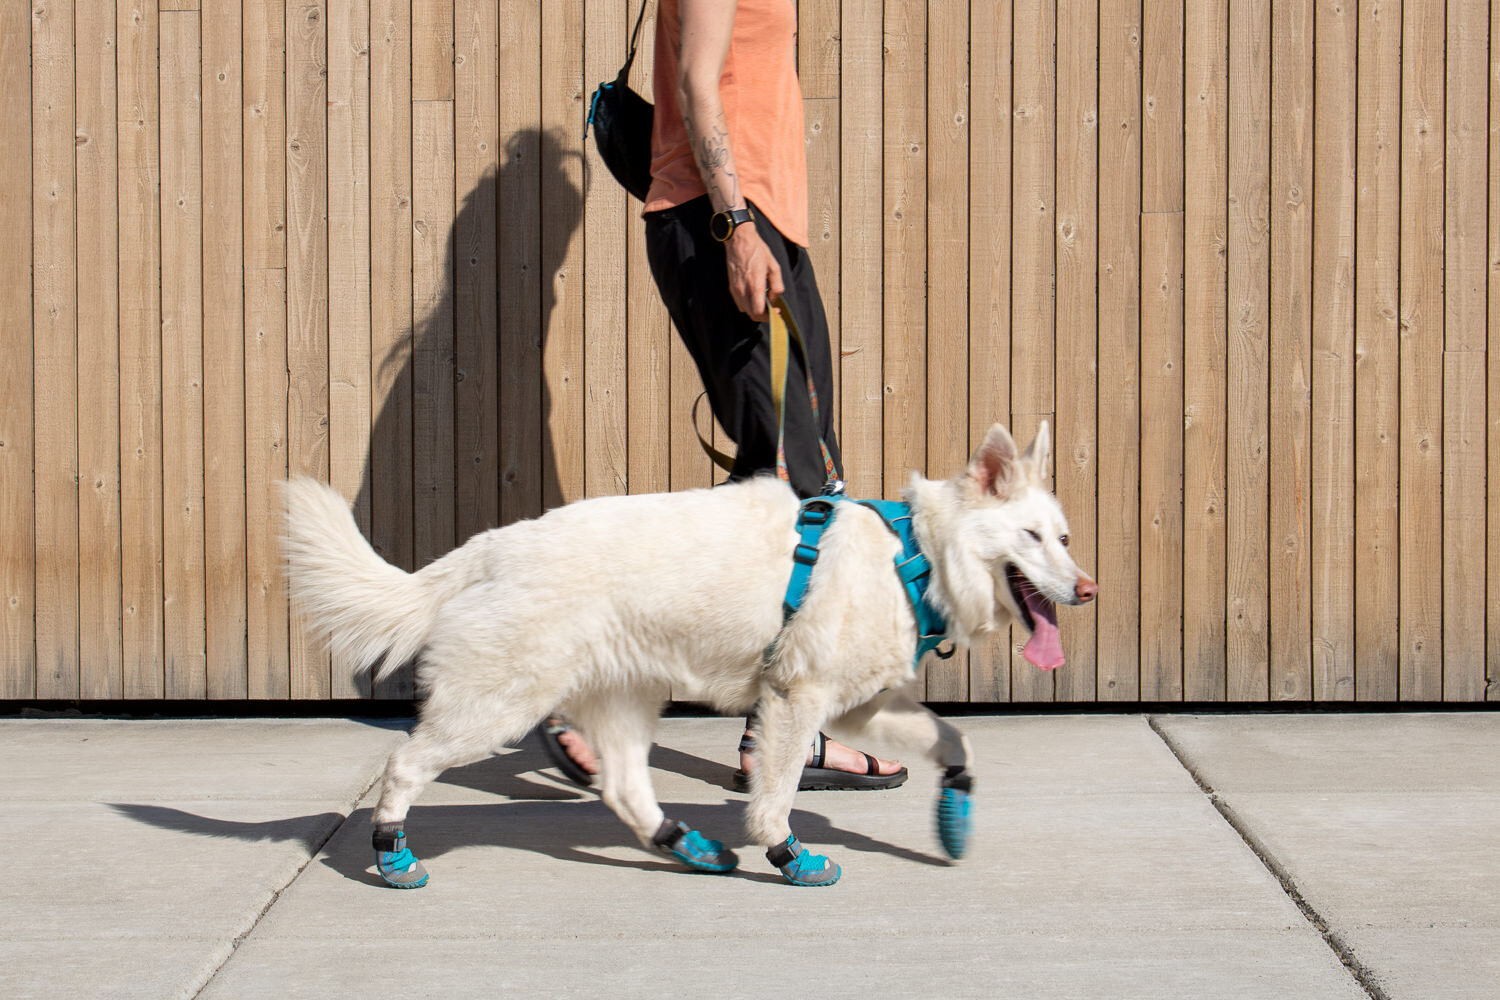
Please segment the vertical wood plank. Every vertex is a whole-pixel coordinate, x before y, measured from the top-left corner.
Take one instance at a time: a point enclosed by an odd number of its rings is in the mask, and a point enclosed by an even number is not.
[[[34,389],[32,290],[33,195],[31,157],[16,157],[9,170],[0,171],[0,242],[11,250],[0,256],[0,698],[19,699],[36,697],[35,625],[35,528],[33,420]],[[0,148],[15,150],[29,147],[32,136],[31,26],[29,4],[0,4],[0,91],[9,96],[0,105]]]
[[[1496,352],[1500,350],[1500,170],[1491,169],[1488,178],[1488,233],[1487,394],[1487,400],[1494,403],[1487,407],[1486,441],[1488,484],[1500,484],[1500,363],[1496,363]],[[1488,151],[1490,165],[1500,165],[1500,6],[1490,5],[1488,70],[1490,126]],[[1485,700],[1500,699],[1500,601],[1487,601]],[[1500,586],[1500,489],[1490,488],[1487,492],[1487,591]]]
[[[970,48],[971,134],[970,175],[989,182],[972,184],[969,199],[969,410],[968,445],[976,448],[993,422],[1011,423],[1011,268],[1012,194],[1010,182],[1012,158],[1012,6],[1009,0],[971,5]],[[1003,702],[1011,700],[1009,630],[970,651],[970,699],[983,702]],[[860,250],[846,239],[846,283],[849,259]],[[879,287],[877,274],[864,279]],[[869,92],[851,87],[853,93]]]
[[[1182,622],[1184,588],[1182,490],[1183,468],[1182,418],[1183,410],[1183,212],[1148,212],[1141,215],[1141,469],[1140,502],[1141,572],[1140,696],[1143,701],[1181,701],[1184,692]]]
[[[369,454],[373,419],[372,346],[370,119],[370,7],[367,0],[332,5],[328,12],[327,130],[329,177],[328,197],[329,265],[329,481],[353,506],[355,521],[367,538],[371,532],[369,491],[362,488]],[[329,690],[334,698],[356,697],[359,692],[352,665],[333,658]]]
[[[165,651],[165,693],[168,698],[199,699],[206,696],[206,607],[204,563],[203,232],[203,167],[199,13],[194,11],[173,11],[160,14],[162,312],[162,382]]]
[[[1014,4],[1013,69],[1013,217],[1011,379],[1011,431],[1023,448],[1032,439],[1041,421],[1052,417],[1054,408],[1054,315],[1055,73],[1056,13],[1054,0],[1019,0]],[[1012,701],[1049,701],[1054,697],[1054,673],[1039,670],[1013,651],[1011,693]]]
[[[204,312],[203,316],[204,384],[204,497],[207,698],[213,699],[245,698],[248,689],[245,447],[244,282],[242,91],[242,14],[239,5],[210,5],[203,11],[201,77],[204,152],[202,186]]]
[[[1097,694],[1100,701],[1134,701],[1140,697],[1139,509],[1140,443],[1139,221],[1141,173],[1141,10],[1136,0],[1108,0],[1100,6],[1100,163],[1109,166],[1099,174],[1099,414],[1098,418],[1099,494],[1110,499],[1099,507],[1097,577],[1102,583],[1096,611],[1100,638]]]
[[[369,496],[371,541],[377,552],[394,565],[413,570],[413,451],[412,422],[413,278],[411,6],[401,0],[371,0],[370,162],[371,180],[371,404],[374,417],[365,476]],[[374,693],[382,698],[398,696],[397,679],[375,685]]]
[[[1185,67],[1184,36],[1186,28],[1184,6],[1177,3],[1164,2],[1148,4],[1143,11],[1142,40],[1142,108],[1141,131],[1142,159],[1142,213],[1171,213],[1183,211],[1184,200],[1184,105]],[[1149,280],[1143,288],[1153,287]]]
[[[1140,697],[1149,701],[1178,701],[1183,697],[1182,620],[1183,607],[1182,514],[1184,385],[1183,378],[1184,305],[1183,290],[1184,185],[1183,170],[1184,108],[1184,9],[1176,3],[1158,3],[1145,7],[1142,38],[1141,347],[1141,473],[1140,496],[1141,579]]]
[[[1098,75],[1099,29],[1097,4],[1060,0],[1057,12],[1057,35],[1070,41],[1057,50],[1056,333],[1056,418],[1054,456],[1057,495],[1068,517],[1073,558],[1088,572],[1097,572],[1098,468],[1097,464],[1098,342],[1097,304],[1099,143]],[[1097,688],[1097,618],[1092,609],[1070,612],[1064,640],[1068,664],[1056,673],[1057,700],[1070,702],[1094,701]]]
[[[412,358],[414,513],[414,565],[425,566],[454,547],[454,397],[453,393],[454,315],[452,251],[455,219],[453,106],[451,102],[414,100],[412,107],[413,206],[413,309],[418,318]]]
[[[244,108],[242,129],[245,171],[243,190],[244,289],[245,435],[247,696],[251,698],[285,698],[289,696],[289,608],[280,566],[281,502],[276,483],[286,477],[286,331],[285,214],[286,117],[284,84],[285,20],[281,5],[268,0],[243,5],[243,37],[252,41],[242,44]]]
[[[628,405],[630,388],[627,364],[627,232],[641,225],[630,210],[634,202],[609,175],[592,140],[583,144],[584,173],[588,193],[582,217],[584,325],[584,438],[583,469],[585,493],[590,496],[623,494],[628,490]],[[628,29],[617,0],[588,0],[584,13],[583,92],[591,98],[595,85],[615,77],[628,43]],[[569,123],[564,123],[564,134],[569,134]]]
[[[501,518],[503,524],[541,513],[544,495],[541,436],[544,431],[541,392],[541,257],[539,188],[540,184],[540,87],[539,72],[541,12],[538,0],[506,0],[501,5],[500,80],[501,134],[505,141],[506,161],[501,173],[499,238],[501,331],[500,376],[503,381],[500,416]]]
[[[1223,701],[1226,693],[1226,440],[1228,128],[1228,0],[1185,4],[1184,205],[1184,480],[1183,566],[1201,569],[1183,595],[1184,698],[1191,701]]]
[[[499,27],[497,6],[492,3],[463,1],[455,14],[455,189],[462,199],[455,228],[455,323],[456,327],[455,418],[455,529],[460,540],[499,523],[498,444],[498,324],[496,196],[500,161],[499,102]]]
[[[1444,4],[1439,0],[1407,0],[1402,9],[1400,253],[1400,637],[1400,700],[1432,701],[1442,697],[1443,500],[1442,496],[1443,420],[1444,98]]]
[[[1355,244],[1358,11],[1338,1],[1317,4],[1315,70],[1312,281],[1312,469],[1311,522],[1312,698],[1319,701],[1351,700],[1354,696],[1355,559],[1356,555],[1354,432],[1354,272]]]
[[[280,483],[287,478],[286,272],[281,268],[247,269],[245,275],[245,300],[246,444],[246,525],[248,696],[253,699],[288,699],[291,695],[289,610],[279,540],[282,528]]]
[[[1399,626],[1399,477],[1400,473],[1398,280],[1400,255],[1401,14],[1399,5],[1359,7],[1355,329],[1355,519],[1360,543],[1355,556],[1356,696],[1360,701],[1393,701],[1398,698]]]
[[[79,697],[86,699],[116,699],[123,696],[123,648],[121,608],[119,311],[118,306],[118,191],[116,127],[116,10],[113,4],[86,4],[76,11],[76,47],[79,62],[75,72],[76,137],[75,166],[79,197],[78,286],[78,381],[86,390],[78,398],[80,674]]]
[[[885,304],[883,311],[884,416],[883,475],[885,489],[893,492],[902,486],[912,470],[926,469],[925,366],[926,206],[927,133],[925,108],[926,4],[912,0],[891,0],[884,7],[884,59],[883,186],[884,224],[882,269]]]
[[[1227,448],[1227,628],[1228,662],[1227,696],[1230,701],[1259,701],[1267,698],[1269,649],[1267,568],[1269,388],[1267,384],[1269,303],[1270,11],[1268,0],[1248,0],[1231,4],[1229,28],[1229,230],[1228,287],[1230,323],[1227,377],[1228,415]]]
[[[1478,0],[1460,0],[1449,5],[1446,29],[1445,134],[1444,340],[1442,421],[1443,445],[1441,497],[1443,508],[1442,698],[1447,701],[1482,701],[1485,684],[1485,439],[1487,318],[1486,257],[1488,172],[1498,166],[1488,162],[1488,4]]]
[[[327,480],[329,475],[327,150],[326,85],[327,10],[321,0],[305,0],[286,8],[286,101],[287,113],[286,168],[287,189],[287,365],[288,369],[287,456],[289,473]],[[295,621],[291,633],[291,696],[297,699],[321,699],[329,697],[331,676],[328,657]]]
[[[839,0],[802,0],[798,6],[798,74],[803,97],[804,129],[808,175],[809,255],[818,282],[829,330],[831,356],[836,359],[842,354],[839,279],[841,181],[840,79],[841,49]],[[842,406],[841,364],[833,365],[833,398],[826,403],[833,416],[836,434],[840,430]]]
[[[631,197],[626,199],[626,214],[631,221],[626,238],[628,406],[628,488],[631,493],[647,493],[668,490],[671,480],[671,351],[675,338],[668,315],[652,276],[645,252],[644,227],[636,222],[641,205]],[[631,75],[631,85],[643,95],[652,96],[655,40],[655,8],[653,4],[642,26],[636,62]],[[617,8],[623,31],[631,30],[637,10],[626,0]]]
[[[122,598],[125,698],[161,698],[164,690],[162,451],[161,248],[158,17],[154,4],[127,2],[117,5],[117,79],[119,170],[119,230]]]
[[[1312,298],[1313,180],[1313,41],[1314,13],[1312,0],[1285,0],[1277,5],[1272,21],[1272,81],[1270,245],[1269,440],[1269,696],[1274,700],[1308,700],[1312,695],[1312,643],[1311,492]]]
[[[330,483],[354,504],[356,521],[367,535],[370,530],[369,496],[360,489],[369,452],[372,419],[371,182],[370,6],[366,0],[357,0],[328,10],[327,130],[329,175],[328,198],[329,259]]]
[[[453,101],[455,92],[454,43],[455,19],[455,0],[411,0],[412,47],[410,72],[412,100],[416,102],[433,101]]]
[[[286,117],[285,87],[286,23],[283,4],[274,0],[246,0],[243,5],[242,59],[244,66],[244,252],[246,269],[284,268],[286,264]]]
[[[580,123],[584,117],[583,50],[578,41],[584,36],[582,0],[545,3],[542,10],[541,159],[541,205],[543,382],[544,406],[549,425],[543,429],[543,464],[556,472],[545,484],[544,507],[552,509],[584,496],[585,402],[583,241],[580,230],[583,208],[583,164]]]
[[[968,427],[968,277],[966,264],[969,257],[966,203],[969,195],[969,17],[964,5],[930,5],[928,22],[927,135],[928,162],[927,215],[930,222],[927,235],[927,370],[926,374],[927,476],[934,478],[949,478],[964,468],[968,455],[967,440],[954,429]],[[956,656],[945,661],[930,660],[926,667],[927,700],[966,702],[969,690],[968,656]]]
[[[66,0],[43,0],[32,7],[32,167],[34,218],[31,246],[33,300],[33,358],[35,385],[35,551],[36,695],[41,698],[75,698],[79,694],[78,451],[76,196],[74,152],[74,5]]]
[[[839,108],[840,164],[839,211],[839,256],[837,295],[831,287],[824,287],[825,298],[837,298],[839,319],[840,443],[849,492],[854,496],[883,497],[883,350],[880,333],[884,326],[881,263],[883,258],[882,163],[884,124],[881,103],[874,100],[843,100]],[[840,40],[840,89],[853,95],[880,92],[883,25],[879,0],[846,0],[841,9]]]

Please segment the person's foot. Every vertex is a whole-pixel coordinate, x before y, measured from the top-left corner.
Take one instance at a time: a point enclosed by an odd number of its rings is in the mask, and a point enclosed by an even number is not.
[[[587,788],[592,785],[594,776],[599,773],[599,764],[596,756],[587,742],[577,730],[559,716],[553,716],[548,718],[538,730],[542,745],[560,771],[570,780],[581,787]]]
[[[907,769],[896,762],[882,760],[830,740],[819,731],[812,745],[799,778],[798,790],[876,790],[894,788],[904,784],[908,777]],[[750,771],[755,765],[755,737],[752,730],[747,730],[740,743],[741,766],[733,776],[733,787],[740,791],[748,791],[750,786]]]
[[[885,760],[854,750],[830,738],[824,743],[823,758],[820,766],[828,770],[860,775],[889,776],[897,773],[903,768],[899,762]],[[742,749],[740,755],[740,768],[747,775],[755,765],[755,751]],[[810,747],[805,764],[814,765],[817,747]],[[870,761],[874,761],[875,769],[870,771]]]
[[[599,771],[598,760],[588,743],[577,730],[570,727],[559,733],[557,739],[570,759],[581,769],[591,775],[597,775]]]

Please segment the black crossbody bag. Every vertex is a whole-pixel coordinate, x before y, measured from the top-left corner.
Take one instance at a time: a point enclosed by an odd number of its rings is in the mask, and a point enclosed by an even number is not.
[[[631,194],[644,202],[650,186],[651,136],[654,113],[654,105],[630,88],[628,78],[637,50],[637,41],[649,0],[642,0],[642,6],[632,33],[627,58],[614,81],[601,83],[593,95],[585,125],[584,139],[592,126],[596,146],[603,161],[616,180]]]

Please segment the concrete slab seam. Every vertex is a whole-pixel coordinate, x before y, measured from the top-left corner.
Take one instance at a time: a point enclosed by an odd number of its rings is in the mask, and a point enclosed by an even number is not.
[[[273,891],[271,897],[250,922],[246,928],[234,937],[225,956],[204,979],[192,994],[193,1000],[197,1000],[233,957],[238,949],[281,898],[282,894],[295,882],[330,841],[336,836],[364,798],[381,778],[384,772],[384,760],[381,765],[358,792],[344,805],[342,820],[332,826],[326,836],[312,846],[306,858],[285,883]]]
[[[1228,825],[1235,831],[1282,888],[1284,892],[1371,1000],[1392,1000],[1378,983],[1373,972],[1361,962],[1351,946],[1335,931],[1305,897],[1284,865],[1279,862],[1269,848],[1238,815],[1230,805],[1209,785],[1189,762],[1186,756],[1161,727],[1155,716],[1147,716],[1147,723],[1198,786]]]

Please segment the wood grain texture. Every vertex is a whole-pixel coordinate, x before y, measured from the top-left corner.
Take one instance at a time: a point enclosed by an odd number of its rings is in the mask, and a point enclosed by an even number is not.
[[[1312,280],[1312,467],[1311,520],[1312,699],[1323,701],[1348,701],[1355,697],[1354,596],[1356,559],[1354,401],[1355,365],[1354,310],[1355,304],[1358,12],[1353,6],[1320,2],[1316,11],[1314,146]]]

